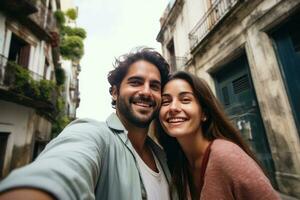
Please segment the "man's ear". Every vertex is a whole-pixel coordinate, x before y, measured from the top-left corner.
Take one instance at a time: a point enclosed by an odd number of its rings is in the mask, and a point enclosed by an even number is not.
[[[111,91],[112,99],[116,101],[118,96],[117,86],[116,88],[115,84],[113,87],[112,85]]]

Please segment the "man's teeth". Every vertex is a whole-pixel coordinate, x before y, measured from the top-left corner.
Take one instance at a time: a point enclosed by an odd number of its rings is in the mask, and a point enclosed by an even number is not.
[[[172,118],[168,119],[169,124],[170,123],[174,123],[183,122],[185,121],[185,118]]]
[[[151,107],[151,103],[137,102],[134,104],[144,107]]]

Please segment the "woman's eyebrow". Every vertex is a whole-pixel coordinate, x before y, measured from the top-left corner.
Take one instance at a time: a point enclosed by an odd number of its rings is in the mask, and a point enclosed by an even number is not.
[[[194,93],[193,92],[185,91],[184,92],[180,92],[179,95],[180,96],[186,95],[189,94],[194,96]]]
[[[163,93],[162,96],[163,97],[167,97],[171,96],[171,95],[167,93]]]

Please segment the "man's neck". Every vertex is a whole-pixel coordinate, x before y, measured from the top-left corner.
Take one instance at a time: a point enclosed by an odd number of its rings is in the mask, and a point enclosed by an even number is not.
[[[155,161],[149,146],[146,145],[146,140],[148,132],[149,126],[142,128],[135,125],[130,122],[125,118],[121,116],[120,116],[117,111],[117,114],[123,125],[126,129],[128,132],[128,137],[132,145],[137,153],[147,166],[151,169],[156,172],[158,172],[158,169],[155,163]]]
[[[117,114],[124,127],[125,127],[128,132],[128,137],[131,142],[133,146],[136,150],[138,152],[142,152],[145,148],[145,142],[147,137],[149,126],[145,127],[139,127],[132,123],[127,120],[124,116],[120,115],[121,114],[117,112],[116,114]]]

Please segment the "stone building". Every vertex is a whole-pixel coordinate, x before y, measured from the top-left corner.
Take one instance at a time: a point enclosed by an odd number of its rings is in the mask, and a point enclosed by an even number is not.
[[[0,5],[0,179],[5,176],[13,169],[19,167],[28,163],[34,159],[44,147],[51,138],[51,126],[55,109],[57,95],[55,89],[55,69],[59,58],[58,43],[59,35],[56,21],[54,17],[53,12],[61,6],[59,0],[1,0]]]
[[[282,193],[293,197],[300,198],[300,63],[300,0],[253,0],[249,1],[241,0],[172,0],[161,17],[161,29],[156,39],[162,44],[162,52],[172,65],[173,70],[184,70],[189,71],[203,78],[208,82],[218,98],[222,103],[227,113],[240,131],[267,171],[274,187]]]
[[[65,89],[64,94],[66,105],[65,103],[66,108],[66,112],[65,114],[71,119],[75,119],[76,117],[76,110],[79,106],[80,101],[79,92],[79,81],[78,77],[81,70],[80,61],[80,59],[68,60],[61,58],[61,65],[64,70],[65,70],[66,76]],[[61,10],[65,12],[69,9],[74,9],[78,11],[77,7],[74,5],[74,1],[72,0],[61,0]],[[67,20],[67,25],[71,27],[77,27],[76,20]]]

